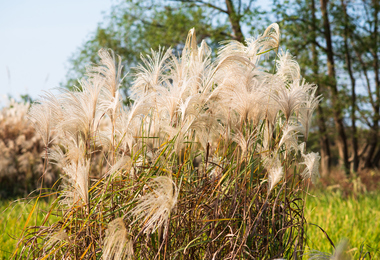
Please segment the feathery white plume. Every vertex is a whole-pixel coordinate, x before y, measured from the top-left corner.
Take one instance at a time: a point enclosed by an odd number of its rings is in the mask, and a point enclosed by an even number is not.
[[[128,156],[124,156],[118,160],[110,169],[105,175],[105,176],[109,176],[115,174],[120,174],[120,173],[122,170],[126,170],[127,172],[131,169],[132,163],[131,158]]]
[[[315,95],[316,91],[317,88],[314,86],[310,88],[310,93],[306,96],[304,101],[298,111],[299,113],[298,119],[300,122],[302,127],[302,131],[306,140],[308,139],[309,129],[311,125],[312,116],[314,111],[320,102],[322,98],[322,96],[321,95],[316,97]]]
[[[151,55],[147,55],[145,56],[141,55],[141,59],[143,63],[138,65],[135,69],[135,73],[136,79],[133,84],[132,89],[133,96],[137,98],[149,93],[165,81],[165,72],[169,67],[169,63],[166,61],[173,55],[171,54],[172,50],[171,49],[165,50],[160,48],[157,52],[151,49]]]
[[[316,250],[312,250],[312,251],[307,253],[308,259],[311,260],[347,260],[351,259],[349,255],[347,254],[348,242],[347,240],[342,240],[336,247],[333,254],[324,252],[321,252]]]
[[[46,104],[34,104],[30,109],[28,116],[29,119],[32,123],[37,132],[41,135],[43,142],[46,147],[50,146],[49,145],[52,141],[52,136],[53,132],[55,129],[55,123],[56,123],[53,116],[52,115],[51,108]]]
[[[112,50],[108,51],[104,49],[100,49],[98,52],[98,56],[100,57],[100,64],[96,66],[90,67],[87,70],[87,75],[94,80],[98,81],[102,81],[103,90],[105,95],[104,99],[108,100],[112,100],[116,95],[120,86],[121,80],[121,72],[122,68],[120,56],[117,64],[115,56]]]
[[[77,164],[73,163],[69,164],[62,169],[68,178],[67,179],[70,185],[71,189],[66,190],[64,191],[65,199],[72,200],[71,202],[74,203],[78,202],[79,197],[85,203],[83,204],[88,204],[88,189],[90,162],[89,160],[85,160],[81,159],[83,160],[79,160]]]
[[[272,190],[281,179],[283,175],[283,167],[279,166],[275,167],[274,167],[269,170],[268,180],[269,192]]]
[[[281,166],[281,162],[278,156],[268,156],[262,155],[263,165],[268,172],[268,193],[272,190],[281,179],[283,175],[283,167]]]
[[[304,155],[306,154],[302,154],[303,158],[304,158],[304,162],[300,164],[304,164],[306,166],[304,170],[301,174],[301,175],[303,178],[304,179],[311,179],[312,182],[315,183],[317,178],[319,177],[319,162],[320,158],[319,153],[317,153],[311,152],[311,153]]]
[[[305,154],[304,153],[306,147],[306,143],[304,142],[303,142],[298,145],[298,149],[296,150],[300,151],[301,154]]]
[[[112,259],[116,260],[121,259],[133,259],[133,244],[130,238],[122,218],[117,218],[109,223],[105,238],[102,259],[106,260],[110,260]]]
[[[298,62],[293,59],[293,58],[288,51],[285,52],[281,51],[278,55],[279,59],[276,61],[277,65],[277,72],[276,74],[280,76],[284,81],[285,82],[291,82],[295,81],[300,80],[300,68]]]
[[[164,224],[164,234],[166,234],[168,226],[168,221],[170,213],[174,207],[177,201],[178,194],[178,190],[174,182],[168,177],[164,176],[160,176],[153,179],[147,184],[148,188],[148,192],[137,199],[137,204],[129,213],[129,215],[136,217],[135,222],[141,219],[143,224],[142,229],[145,233],[152,233]]]
[[[232,55],[236,57],[246,57],[255,67],[260,59],[260,56],[270,50],[278,48],[280,39],[280,33],[278,24],[274,23],[267,27],[267,28],[263,34],[257,38],[248,38],[246,41],[246,45],[237,41],[231,41],[220,49],[219,53],[221,59],[224,59]]]
[[[283,84],[278,86],[278,87],[275,91],[271,93],[272,98],[276,101],[284,115],[285,115],[286,120],[289,120],[291,115],[298,110],[298,109],[302,104],[306,96],[305,92],[307,91],[301,83],[300,85],[298,81],[294,82],[288,86],[287,86]]]
[[[52,235],[48,241],[44,246],[45,248],[49,248],[49,247],[54,245],[58,242],[60,241],[64,241],[69,242],[70,239],[65,231],[66,230],[60,230]]]
[[[291,149],[298,150],[298,140],[297,135],[299,127],[299,126],[288,124],[286,124],[285,128],[283,131],[282,136],[279,143],[279,147],[282,147],[280,146],[285,145],[287,150],[290,151]]]
[[[240,147],[242,151],[242,157],[246,156],[247,151],[248,152],[250,144],[251,146],[253,141],[255,137],[255,132],[253,132],[250,136],[246,137],[244,135],[241,131],[238,130],[233,139]]]

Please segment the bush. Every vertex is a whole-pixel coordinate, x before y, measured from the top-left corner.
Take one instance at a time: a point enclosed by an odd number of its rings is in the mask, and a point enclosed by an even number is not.
[[[318,153],[305,154],[305,145],[311,121],[311,116],[320,99],[314,95],[317,87],[302,80],[299,66],[287,52],[280,52],[276,59],[276,67],[269,72],[260,66],[264,56],[278,50],[279,32],[277,24],[271,24],[261,37],[247,40],[247,45],[233,41],[221,48],[216,61],[211,61],[211,52],[204,41],[198,48],[194,29],[190,30],[185,46],[178,58],[171,49],[154,52],[142,58],[142,64],[135,69],[135,79],[131,92],[135,102],[130,108],[123,107],[118,89],[121,81],[121,69],[112,53],[100,49],[101,65],[89,68],[87,78],[80,81],[80,91],[63,90],[60,95],[47,94],[31,108],[29,115],[48,150],[48,162],[57,164],[63,171],[63,188],[52,208],[61,220],[52,225],[30,228],[22,238],[17,254],[21,257],[33,258],[72,259],[77,258],[130,259],[134,256],[143,259],[226,259],[241,258],[263,259],[301,257],[304,247],[304,190],[318,175]],[[100,155],[99,165],[94,171],[93,160]],[[90,177],[90,172],[97,172],[99,178]],[[53,135],[59,141],[53,146]]]
[[[43,171],[43,160],[41,156],[44,151],[44,146],[40,137],[36,132],[32,125],[27,121],[27,114],[30,104],[28,103],[18,103],[11,99],[9,105],[4,107],[0,111],[0,199],[3,198],[18,196],[25,196],[30,192],[40,187],[41,176]],[[49,169],[45,175],[44,179],[46,186],[51,186],[57,178],[57,169],[49,165]]]

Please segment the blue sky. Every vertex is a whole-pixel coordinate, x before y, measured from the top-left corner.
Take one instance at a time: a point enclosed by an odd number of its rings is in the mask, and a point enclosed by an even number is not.
[[[67,70],[68,59],[96,28],[98,23],[102,21],[105,13],[109,13],[112,5],[116,4],[115,0],[0,0],[0,103],[4,101],[1,97],[9,94],[18,99],[20,94],[27,93],[36,99],[41,91],[57,87],[64,78]]]
[[[117,4],[119,0],[0,0],[0,108],[7,94],[18,100],[21,94],[28,94],[34,99],[38,98],[42,90],[48,90],[58,87],[65,77],[68,65],[68,59],[85,41],[96,28],[99,22],[103,21],[103,17],[110,12],[112,5]],[[257,3],[263,7],[267,5],[266,0],[258,0]]]

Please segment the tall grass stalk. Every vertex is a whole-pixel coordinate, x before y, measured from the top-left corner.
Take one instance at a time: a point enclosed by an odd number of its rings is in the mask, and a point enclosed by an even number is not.
[[[111,51],[99,50],[100,65],[88,68],[87,78],[80,81],[80,87],[73,91],[64,90],[57,96],[47,93],[31,108],[29,115],[48,147],[49,162],[57,164],[62,170],[62,188],[56,204],[51,207],[60,220],[49,226],[32,227],[27,230],[14,254],[16,258],[37,259],[122,259],[241,259],[298,258],[304,253],[304,186],[318,175],[318,154],[305,154],[305,143],[308,133],[312,114],[320,99],[316,95],[316,85],[305,83],[300,74],[300,68],[288,52],[279,51],[280,32],[277,24],[271,24],[259,38],[249,38],[245,44],[234,41],[228,42],[219,49],[217,60],[211,61],[211,50],[203,40],[198,47],[194,28],[190,31],[182,53],[175,55],[172,49],[152,51],[150,55],[142,56],[142,62],[134,71],[135,80],[131,89],[134,104],[127,108],[122,106],[119,88],[122,79],[120,63]],[[275,74],[262,67],[264,57],[276,52]]]

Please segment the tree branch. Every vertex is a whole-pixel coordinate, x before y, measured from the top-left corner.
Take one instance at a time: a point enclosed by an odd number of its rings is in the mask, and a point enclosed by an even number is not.
[[[228,11],[221,8],[217,6],[210,3],[205,2],[200,0],[172,0],[170,1],[185,3],[191,3],[200,4],[204,6],[206,6],[219,11],[223,13],[228,14]]]

